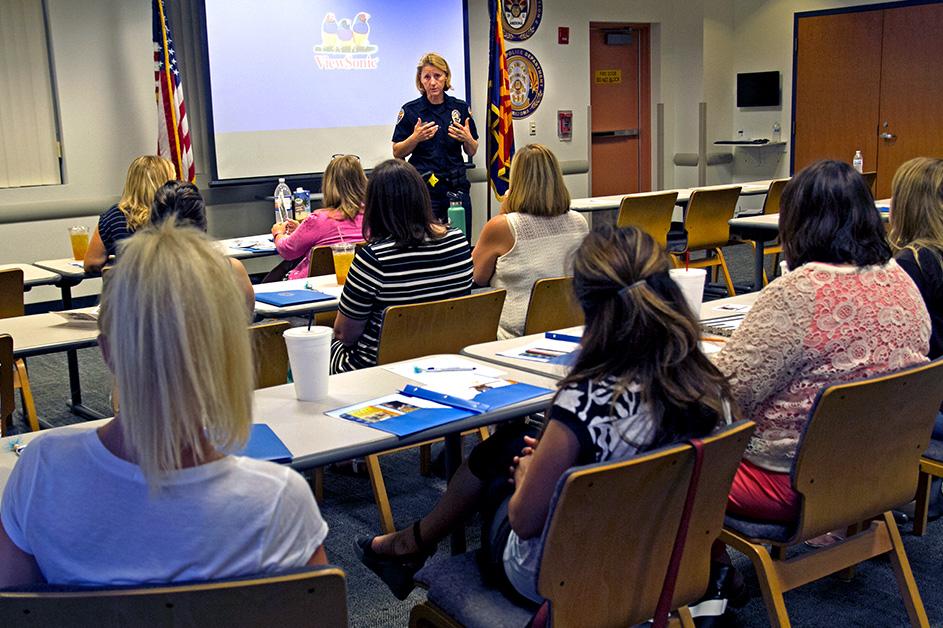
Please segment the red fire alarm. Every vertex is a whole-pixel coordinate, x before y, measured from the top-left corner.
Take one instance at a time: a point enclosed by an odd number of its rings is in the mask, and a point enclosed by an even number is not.
[[[569,27],[558,27],[558,44],[565,45],[569,43]]]

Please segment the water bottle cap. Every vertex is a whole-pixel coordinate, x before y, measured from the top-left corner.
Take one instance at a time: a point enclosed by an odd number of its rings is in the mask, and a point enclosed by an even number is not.
[[[285,178],[283,177],[279,177],[278,180],[279,183],[285,183]]]
[[[299,193],[304,191],[303,187],[301,187],[299,186],[296,190],[296,192],[300,192]]]

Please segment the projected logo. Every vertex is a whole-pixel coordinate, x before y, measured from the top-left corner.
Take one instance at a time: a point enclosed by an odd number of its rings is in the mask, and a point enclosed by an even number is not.
[[[369,13],[359,11],[354,17],[338,19],[334,12],[326,12],[321,25],[321,43],[313,47],[315,61],[320,70],[374,70],[379,66],[378,46],[371,44],[369,38],[371,29]]]
[[[515,48],[506,51],[512,113],[513,119],[521,119],[527,117],[535,111],[541,102],[545,88],[543,71],[540,64],[534,55],[525,49]]]
[[[504,39],[510,41],[522,41],[531,37],[537,29],[540,23],[542,15],[542,0],[502,0],[503,9],[502,13],[504,20],[503,25]]]

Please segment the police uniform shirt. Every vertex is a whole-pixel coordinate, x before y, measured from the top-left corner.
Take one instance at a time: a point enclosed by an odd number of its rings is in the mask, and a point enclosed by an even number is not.
[[[405,104],[400,111],[392,138],[393,143],[406,140],[413,132],[418,119],[422,119],[423,123],[435,122],[439,125],[436,135],[428,140],[418,143],[407,160],[421,173],[432,172],[441,178],[457,171],[464,179],[465,160],[461,142],[448,136],[448,127],[454,121],[463,126],[468,118],[471,135],[476,141],[479,137],[467,103],[449,95],[444,95],[444,102],[438,105],[430,103],[424,94],[418,98]]]

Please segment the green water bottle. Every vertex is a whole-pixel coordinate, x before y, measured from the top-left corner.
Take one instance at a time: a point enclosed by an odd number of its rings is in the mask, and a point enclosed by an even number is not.
[[[451,227],[459,229],[467,238],[467,227],[465,223],[465,209],[460,195],[454,195],[450,193],[450,199],[448,211],[448,221]]]

